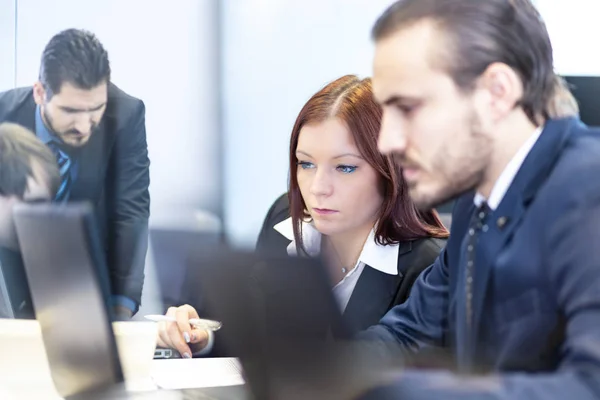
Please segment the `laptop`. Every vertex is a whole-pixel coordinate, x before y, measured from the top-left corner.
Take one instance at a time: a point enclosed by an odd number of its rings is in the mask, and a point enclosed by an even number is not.
[[[66,204],[23,204],[15,207],[14,218],[37,318],[39,323],[53,381],[59,394],[68,399],[172,399],[193,399],[220,398],[221,394],[232,392],[226,388],[193,389],[177,391],[127,392],[112,327],[109,303],[109,282],[104,254],[100,246],[92,206],[87,203],[70,203]]]
[[[119,360],[114,336],[111,328],[108,302],[110,293],[104,255],[100,247],[91,206],[87,204],[68,205],[41,204],[31,205],[24,204],[15,207],[14,218],[28,281],[37,318],[40,325],[54,383],[60,395],[66,397],[121,383],[124,379]]]
[[[208,253],[204,251],[193,254],[190,258],[190,270],[197,272],[188,282],[197,284],[203,294],[205,307],[202,312],[222,321],[223,327],[217,335],[215,345],[222,341],[228,352],[240,358],[246,380],[255,398],[266,399],[335,399],[352,398],[374,384],[384,366],[376,364],[381,360],[371,359],[370,350],[351,340],[350,331],[344,322],[337,302],[332,293],[332,284],[327,271],[320,260],[306,257],[280,257],[220,248]]]

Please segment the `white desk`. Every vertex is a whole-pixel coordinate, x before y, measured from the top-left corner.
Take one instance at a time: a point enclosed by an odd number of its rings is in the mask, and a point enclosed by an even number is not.
[[[7,400],[29,398],[55,400],[61,398],[56,391],[52,380],[39,325],[36,321],[12,320],[0,320],[0,399]],[[239,386],[244,384],[240,366],[237,360],[224,358],[152,360],[151,377],[145,381],[133,382],[126,382],[128,390],[136,392],[155,392],[159,389],[175,389],[216,388],[230,386]],[[176,392],[158,391],[163,396],[177,398]]]

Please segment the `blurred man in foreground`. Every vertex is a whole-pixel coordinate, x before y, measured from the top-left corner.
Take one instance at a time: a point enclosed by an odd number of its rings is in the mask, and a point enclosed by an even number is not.
[[[600,132],[590,129],[573,117],[558,119],[564,109],[564,85],[554,73],[551,42],[540,15],[528,0],[400,0],[390,7],[378,21],[372,32],[376,43],[373,83],[375,95],[385,110],[378,146],[383,153],[396,155],[414,201],[425,210],[457,196],[449,242],[435,263],[420,275],[407,302],[391,310],[378,325],[364,332],[362,337],[384,345],[386,355],[393,354],[408,363],[416,355],[441,349],[452,356],[452,368],[471,378],[443,371],[405,372],[398,380],[369,394],[367,398],[388,399],[596,399],[600,397],[600,253],[598,242],[600,219]]]

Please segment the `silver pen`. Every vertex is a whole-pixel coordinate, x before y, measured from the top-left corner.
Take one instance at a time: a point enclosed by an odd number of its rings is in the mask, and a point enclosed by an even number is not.
[[[217,331],[222,328],[222,323],[218,321],[211,320],[205,319],[192,318],[188,320],[190,325],[196,328],[201,329],[212,331]],[[178,322],[175,318],[163,315],[145,315],[146,319],[156,322]]]

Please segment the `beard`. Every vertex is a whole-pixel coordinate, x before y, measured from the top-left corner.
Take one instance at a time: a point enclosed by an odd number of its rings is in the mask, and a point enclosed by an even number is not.
[[[452,144],[453,138],[449,136],[445,136],[446,144],[439,147],[439,152],[432,157],[431,167],[427,170],[425,175],[429,177],[426,182],[419,181],[407,182],[410,196],[418,209],[422,211],[427,211],[454,200],[464,194],[476,189],[484,180],[492,150],[491,138],[483,132],[479,118],[473,109],[467,117],[468,132],[464,135],[466,139],[460,140],[459,144]],[[408,153],[404,155],[395,155],[396,161],[403,166],[419,168],[425,164],[421,162],[419,155]]]
[[[86,136],[81,136],[80,132],[74,129],[63,131],[56,129],[55,125],[54,120],[48,112],[44,107],[42,110],[43,119],[49,131],[55,136],[61,139],[60,147],[64,147],[64,149],[70,152],[75,152],[88,142],[90,137],[96,132],[98,128],[97,124],[92,124],[90,135]],[[72,139],[75,139],[75,143],[70,143],[64,140],[67,136]],[[86,140],[77,140],[78,137]]]

